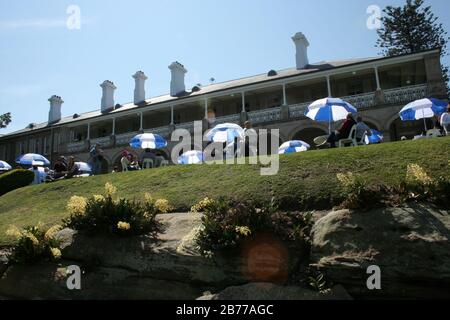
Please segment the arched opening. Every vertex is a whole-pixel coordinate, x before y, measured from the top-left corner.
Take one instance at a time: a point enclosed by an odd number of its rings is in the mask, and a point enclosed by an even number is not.
[[[425,128],[423,119],[414,121],[403,121],[398,117],[390,126],[390,133],[391,141],[397,141],[402,139],[400,138],[404,136],[408,139],[412,139],[416,136],[425,133]],[[432,119],[426,119],[426,124],[428,129],[433,128],[434,123]]]
[[[364,123],[367,124],[368,127],[372,129],[374,129],[378,131],[379,131],[379,130],[378,126],[373,123],[372,122],[363,120]]]
[[[323,129],[310,127],[311,128],[306,128],[301,130],[294,134],[292,140],[301,140],[307,143],[312,147],[310,148],[315,148],[316,144],[315,146],[314,139],[317,137],[327,135],[328,133],[324,130]]]

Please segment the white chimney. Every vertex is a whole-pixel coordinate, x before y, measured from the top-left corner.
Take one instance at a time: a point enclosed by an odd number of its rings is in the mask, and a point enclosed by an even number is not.
[[[298,70],[303,69],[309,64],[307,50],[309,43],[307,39],[303,33],[299,32],[292,37],[296,47],[296,67]]]
[[[146,75],[142,71],[138,71],[132,76],[135,80],[134,101],[135,104],[137,104],[144,101],[145,99],[145,81],[148,79]]]
[[[109,111],[109,110],[113,109],[115,105],[114,102],[114,90],[117,89],[113,82],[109,81],[110,80],[105,80],[100,86],[102,89],[101,110],[103,112]]]
[[[64,102],[61,97],[54,95],[52,97],[47,100],[50,102],[50,107],[49,114],[48,123],[53,123],[57,122],[62,119],[61,118],[61,107]]]
[[[168,67],[171,71],[170,96],[175,96],[180,93],[185,92],[185,84],[184,79],[187,72],[183,65],[178,62],[174,62]]]

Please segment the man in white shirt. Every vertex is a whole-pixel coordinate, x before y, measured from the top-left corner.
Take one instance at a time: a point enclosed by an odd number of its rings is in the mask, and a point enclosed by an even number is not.
[[[249,120],[244,123],[244,133],[245,153],[245,157],[257,156],[257,147],[258,135],[255,129],[252,128],[252,124]]]
[[[365,134],[370,136],[372,134],[371,130],[368,125],[364,123],[362,117],[360,116],[357,117],[356,132],[356,138],[358,142],[361,142],[364,137]]]

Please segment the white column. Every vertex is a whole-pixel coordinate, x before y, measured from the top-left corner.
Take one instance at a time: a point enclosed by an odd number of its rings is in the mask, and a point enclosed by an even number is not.
[[[378,67],[375,67],[374,69],[375,73],[376,81],[377,90],[381,90],[380,80],[379,78]]]
[[[140,116],[140,131],[144,130],[143,129],[143,114],[141,111]]]
[[[287,105],[286,89],[286,84],[284,84],[282,85],[283,97],[283,105]]]
[[[87,126],[87,140],[91,139],[90,138],[90,123],[88,123]]]
[[[330,97],[332,96],[331,87],[330,76],[328,75],[326,76],[327,84],[328,96]]]
[[[207,119],[208,117],[208,100],[209,99],[205,98],[204,103],[205,109],[205,113],[204,118]]]
[[[174,123],[174,109],[173,105],[169,108],[171,108],[171,120],[170,124],[173,125]]]
[[[241,93],[242,97],[242,112],[245,112],[245,92],[243,92]]]
[[[113,118],[112,121],[113,119],[112,128],[112,135],[115,135],[115,131],[116,121],[115,120],[117,119]]]

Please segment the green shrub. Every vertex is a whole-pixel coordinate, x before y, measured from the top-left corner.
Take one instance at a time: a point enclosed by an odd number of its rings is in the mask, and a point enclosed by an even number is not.
[[[62,227],[58,226],[54,226],[45,230],[40,224],[36,226],[30,226],[22,229],[12,226],[7,232],[8,236],[17,238],[17,242],[13,248],[11,260],[14,263],[34,263],[43,260],[57,260],[61,257],[61,253],[58,240],[54,238],[55,233],[59,231]]]
[[[68,202],[67,208],[70,213],[69,218],[63,220],[64,226],[80,231],[84,232],[89,235],[99,235],[97,234],[110,235],[128,236],[139,235],[148,235],[154,238],[161,231],[162,227],[160,223],[156,220],[156,215],[163,212],[157,202],[146,196],[144,201],[139,202],[135,200],[130,200],[121,198],[115,199],[116,188],[107,182],[105,187],[106,191],[105,195],[95,195],[87,199],[82,197],[74,196]]]
[[[230,200],[221,199],[213,201],[209,199],[196,207],[201,207],[204,212],[202,219],[202,227],[199,231],[196,238],[196,243],[202,254],[209,255],[219,250],[236,248],[244,239],[251,238],[263,233],[270,233],[283,241],[301,242],[303,244],[309,244],[312,213],[288,212],[280,212],[273,203],[263,206],[250,202],[245,203],[241,202],[236,203]]]
[[[34,174],[32,171],[19,169],[18,170],[14,170],[4,173],[0,175],[0,196],[5,194],[16,189],[24,187],[29,185],[33,182],[34,178]]]
[[[385,195],[389,194],[387,186],[381,185],[368,185],[361,177],[350,173],[344,174],[337,174],[337,178],[341,185],[343,201],[341,205],[342,208],[352,209],[369,210],[375,208],[385,206]]]

